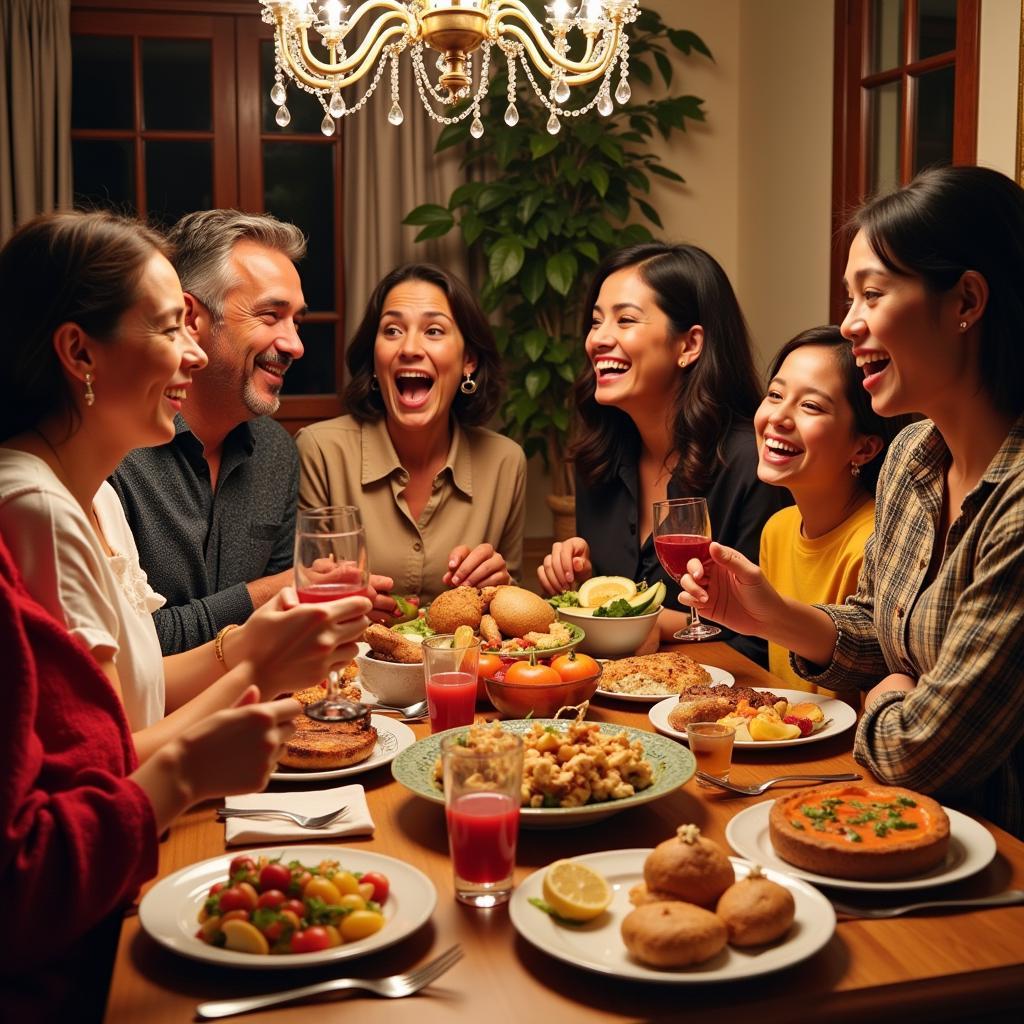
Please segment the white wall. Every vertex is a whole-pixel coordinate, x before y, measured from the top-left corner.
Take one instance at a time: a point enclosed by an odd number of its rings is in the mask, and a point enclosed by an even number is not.
[[[995,168],[1011,176],[1015,175],[1018,91],[1020,48],[1021,0],[983,0],[981,16],[979,111],[977,163]]]

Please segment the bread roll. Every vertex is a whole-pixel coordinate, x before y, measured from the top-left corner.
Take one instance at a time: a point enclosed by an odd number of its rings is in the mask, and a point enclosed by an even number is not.
[[[766,878],[759,866],[755,865],[748,876],[729,887],[718,901],[716,912],[726,925],[730,944],[741,947],[759,945],[775,941],[788,932],[795,918],[795,903],[791,892],[786,888]]]
[[[721,952],[727,941],[727,927],[715,914],[687,902],[656,902],[642,905],[629,913],[622,922],[621,931],[623,942],[635,959],[655,967],[681,967],[706,961]]]
[[[702,836],[696,825],[685,825],[678,828],[677,836],[658,845],[647,858],[644,865],[644,880],[648,889],[706,908],[713,908],[720,896],[736,879],[731,862],[717,843]]]

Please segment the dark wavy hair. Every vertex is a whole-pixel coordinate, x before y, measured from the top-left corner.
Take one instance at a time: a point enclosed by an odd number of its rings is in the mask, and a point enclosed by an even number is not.
[[[69,418],[69,430],[76,430],[75,405],[69,384],[53,346],[54,332],[63,324],[72,322],[98,341],[110,340],[123,313],[137,301],[139,280],[149,259],[158,252],[170,258],[170,248],[161,235],[137,221],[106,212],[63,212],[41,215],[23,225],[0,250],[0,306],[5,312],[0,334],[0,356],[7,370],[7,394],[0,406],[0,441],[22,433],[52,414],[64,412]]]
[[[989,289],[988,303],[981,319],[980,371],[984,387],[999,410],[1016,415],[1024,413],[1024,263],[1024,189],[999,172],[984,167],[950,166],[923,171],[904,187],[870,201],[853,216],[850,228],[863,230],[872,249],[889,271],[899,276],[917,275],[936,296],[954,287],[966,271],[973,270],[985,278]]]
[[[748,331],[731,284],[721,266],[704,250],[691,245],[650,242],[627,247],[608,256],[596,270],[584,306],[583,336],[589,332],[592,313],[604,281],[615,272],[635,265],[676,334],[681,335],[697,324],[704,328],[704,345],[699,358],[680,370],[670,413],[674,451],[679,453],[673,476],[690,490],[703,491],[723,462],[723,444],[734,423],[750,419],[761,400]],[[639,442],[635,423],[623,411],[599,404],[595,399],[596,375],[588,359],[573,388],[581,425],[569,454],[583,480],[591,486],[609,478],[624,455]]]
[[[858,367],[849,342],[844,338],[837,326],[825,325],[805,330],[786,343],[775,356],[767,374],[768,383],[777,376],[784,361],[795,350],[809,346],[817,346],[831,350],[844,381],[844,395],[853,413],[853,429],[855,433],[880,437],[883,446],[875,457],[862,465],[856,482],[870,494],[875,495],[877,481],[889,444],[904,427],[917,418],[909,415],[883,417],[873,410],[869,394],[863,386],[864,372]]]
[[[393,269],[376,286],[368,301],[361,321],[348,347],[346,360],[351,377],[342,396],[345,410],[360,422],[378,421],[385,412],[385,406],[379,390],[373,388],[374,350],[381,317],[387,296],[394,287],[407,281],[422,281],[436,286],[446,295],[455,321],[463,337],[467,352],[475,357],[477,365],[473,376],[478,386],[475,394],[467,395],[457,389],[453,403],[453,415],[462,426],[475,426],[487,423],[498,408],[504,385],[504,375],[492,328],[468,287],[459,279],[438,266],[424,263],[409,263]]]

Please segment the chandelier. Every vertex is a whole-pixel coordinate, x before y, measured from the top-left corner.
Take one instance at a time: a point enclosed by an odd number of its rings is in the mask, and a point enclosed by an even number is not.
[[[284,128],[290,121],[285,78],[317,98],[326,113],[320,127],[325,136],[332,136],[340,119],[364,108],[390,64],[391,105],[387,120],[396,127],[405,120],[399,93],[399,57],[408,50],[423,107],[434,120],[447,126],[471,117],[470,132],[475,139],[484,135],[479,106],[488,89],[491,52],[496,45],[508,67],[506,125],[518,124],[516,73],[520,66],[542,105],[550,112],[546,130],[557,135],[564,117],[578,117],[594,108],[604,117],[612,112],[612,75],[620,68],[614,99],[622,105],[630,100],[627,26],[639,15],[638,0],[580,0],[577,7],[568,0],[554,0],[546,9],[549,34],[522,0],[364,0],[349,18],[349,6],[338,0],[261,0],[264,21],[275,26],[275,79],[269,96],[277,107],[276,123]],[[567,108],[573,89],[598,83],[585,105]],[[369,85],[357,102],[347,103],[340,90],[366,78]],[[436,82],[431,80],[425,61],[425,47],[436,52]],[[577,57],[570,56],[570,32],[577,30]],[[315,54],[310,41],[318,37],[322,53]],[[539,85],[535,72],[547,81]]]

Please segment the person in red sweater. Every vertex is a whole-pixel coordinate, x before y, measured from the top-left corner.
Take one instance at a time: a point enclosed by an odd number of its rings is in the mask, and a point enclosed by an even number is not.
[[[302,706],[292,698],[259,704],[251,663],[239,664],[229,675],[237,691],[235,706],[215,713],[163,746],[140,767],[122,705],[111,683],[90,654],[29,595],[0,536],[0,649],[3,653],[3,713],[0,717],[0,898],[5,924],[0,930],[0,1020],[89,1020],[102,1011],[103,989],[120,913],[158,868],[157,839],[179,813],[200,800],[262,789]]]

